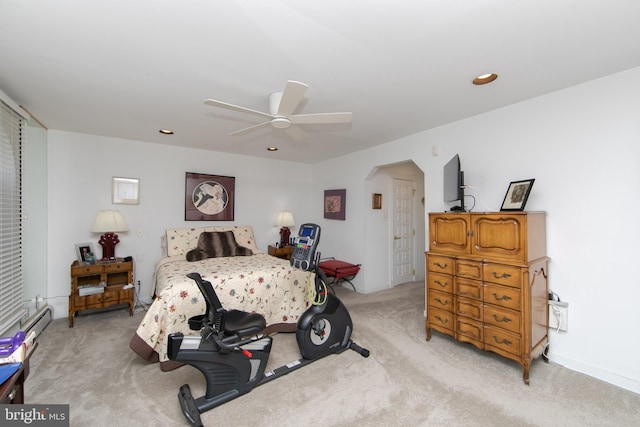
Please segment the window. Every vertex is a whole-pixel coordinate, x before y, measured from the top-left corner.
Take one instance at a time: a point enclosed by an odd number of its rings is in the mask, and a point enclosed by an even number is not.
[[[24,313],[23,290],[22,244],[22,147],[27,115],[11,102],[4,93],[0,92],[0,333],[2,333],[19,321]]]

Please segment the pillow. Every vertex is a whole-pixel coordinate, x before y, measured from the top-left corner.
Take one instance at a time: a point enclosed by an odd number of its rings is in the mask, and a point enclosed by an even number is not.
[[[187,261],[197,261],[208,258],[238,256],[246,256],[253,255],[253,251],[250,249],[237,244],[233,231],[213,232],[205,231],[200,234],[198,241],[197,247],[187,252],[186,257]]]

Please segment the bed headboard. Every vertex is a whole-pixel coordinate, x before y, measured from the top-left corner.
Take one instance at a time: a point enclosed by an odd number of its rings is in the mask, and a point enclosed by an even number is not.
[[[260,252],[256,245],[253,231],[251,226],[213,226],[209,227],[172,229],[166,229],[167,256],[183,256],[190,250],[196,247],[200,234],[205,231],[233,231],[236,240],[239,245],[249,248],[255,253]]]

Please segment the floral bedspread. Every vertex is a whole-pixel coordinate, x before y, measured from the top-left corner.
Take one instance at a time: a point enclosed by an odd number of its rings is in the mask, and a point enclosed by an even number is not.
[[[313,273],[296,269],[290,266],[289,261],[274,257],[264,253],[258,253],[250,256],[211,258],[195,262],[187,262],[183,256],[164,258],[156,264],[156,294],[153,302],[138,328],[134,337],[138,341],[142,340],[157,353],[160,363],[168,361],[167,352],[168,335],[175,332],[190,334],[197,333],[189,328],[188,321],[190,317],[204,313],[206,309],[205,301],[195,281],[186,277],[187,273],[198,272],[206,280],[211,282],[223,306],[227,309],[238,309],[262,314],[267,322],[267,327],[279,324],[294,324],[309,305],[308,292],[308,283],[313,283]]]

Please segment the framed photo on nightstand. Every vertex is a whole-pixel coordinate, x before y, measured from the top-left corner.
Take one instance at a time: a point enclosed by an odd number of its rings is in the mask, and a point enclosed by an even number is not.
[[[88,264],[95,263],[95,252],[92,243],[79,243],[75,244],[77,259],[79,264]]]

